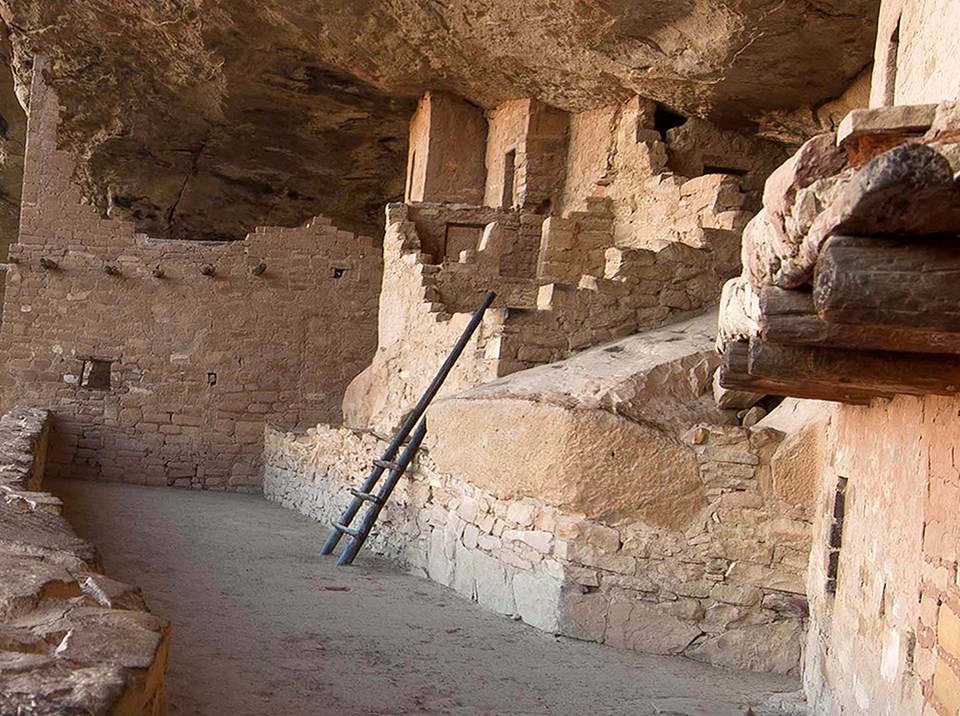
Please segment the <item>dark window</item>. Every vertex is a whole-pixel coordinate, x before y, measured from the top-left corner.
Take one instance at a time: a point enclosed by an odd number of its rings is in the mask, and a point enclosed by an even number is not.
[[[408,202],[411,201],[415,174],[416,162],[416,153],[414,150],[411,154],[406,196]]]
[[[343,268],[335,267],[332,271],[332,278],[337,279],[343,277],[347,269]]]
[[[717,165],[704,165],[704,174],[719,174],[730,175],[740,177],[746,176],[749,172],[746,170],[727,166]]]
[[[827,575],[826,590],[828,594],[835,595],[837,591],[837,587],[839,572],[839,562],[842,543],[844,521],[847,504],[847,496],[848,478],[839,477],[837,483],[834,502],[832,519],[828,538]]]
[[[884,106],[891,106],[895,104],[896,98],[895,94],[897,77],[900,37],[901,22],[902,18],[898,18],[895,28],[890,39],[887,52],[884,79]]]
[[[682,126],[688,121],[688,118],[667,108],[663,105],[657,104],[654,115],[654,129],[659,132],[663,140],[666,141],[666,135],[668,130]]]
[[[504,177],[501,207],[505,209],[513,208],[514,200],[516,165],[516,151],[512,150],[506,153],[504,161]]]
[[[111,387],[111,374],[112,362],[107,360],[93,359],[85,359],[83,363],[80,385],[85,388],[97,390],[109,390]]]

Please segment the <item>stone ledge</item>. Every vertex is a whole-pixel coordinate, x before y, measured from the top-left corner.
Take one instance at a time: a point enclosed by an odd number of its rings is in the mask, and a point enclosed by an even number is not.
[[[0,585],[0,713],[47,714],[77,713],[163,714],[165,706],[163,683],[171,627],[165,620],[149,612],[139,589],[104,577],[96,547],[77,536],[61,513],[61,500],[40,490],[50,430],[50,413],[44,409],[19,407],[0,418],[0,572],[5,576]]]

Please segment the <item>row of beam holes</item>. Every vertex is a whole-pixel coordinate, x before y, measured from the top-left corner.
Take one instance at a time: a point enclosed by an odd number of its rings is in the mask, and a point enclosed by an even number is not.
[[[839,477],[834,498],[833,516],[828,539],[828,550],[826,592],[830,595],[836,595],[839,572],[839,563],[843,532],[847,496],[848,478]]]
[[[41,268],[47,271],[57,271],[61,269],[56,261],[44,257],[39,260],[39,264]],[[261,262],[249,270],[252,276],[261,276],[267,271],[267,265],[265,262]],[[212,278],[216,273],[216,267],[211,264],[204,264],[200,270],[201,274]],[[112,276],[121,276],[120,268],[113,264],[107,264],[103,267],[105,273]],[[339,279],[344,275],[347,269],[335,266],[332,270],[332,278]],[[152,273],[153,277],[159,279],[165,276],[164,270],[158,265],[153,269]]]

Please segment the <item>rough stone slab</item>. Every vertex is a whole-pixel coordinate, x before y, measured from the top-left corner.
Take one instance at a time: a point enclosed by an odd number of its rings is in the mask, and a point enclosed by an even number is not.
[[[904,137],[924,134],[933,124],[937,111],[937,104],[922,104],[879,107],[868,109],[856,109],[847,114],[837,129],[836,146],[843,147],[852,141],[868,135],[885,134],[892,134]]]

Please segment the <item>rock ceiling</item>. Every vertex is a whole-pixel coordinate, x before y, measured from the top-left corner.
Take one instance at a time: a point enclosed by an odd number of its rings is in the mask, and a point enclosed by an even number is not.
[[[733,126],[749,126],[780,111],[811,107],[837,96],[870,61],[879,0],[149,0],[0,0],[0,14],[8,29],[18,93],[24,101],[33,56],[40,52],[52,58],[50,77],[65,107],[61,141],[81,158],[80,178],[88,198],[112,216],[135,218],[144,232],[176,238],[235,238],[259,224],[294,225],[321,211],[346,227],[376,231],[384,200],[401,196],[407,120],[423,88],[447,89],[487,107],[514,96],[533,96],[569,110],[597,107],[639,92],[684,113],[705,116]]]

